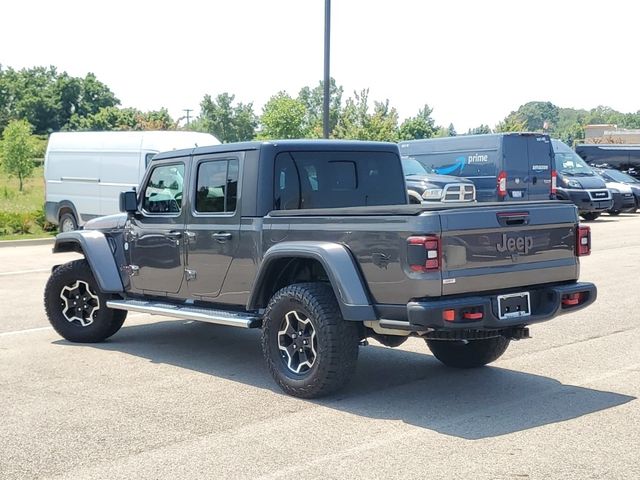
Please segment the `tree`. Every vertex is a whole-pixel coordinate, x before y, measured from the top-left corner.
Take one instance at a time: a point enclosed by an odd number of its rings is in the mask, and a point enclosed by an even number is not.
[[[119,101],[107,86],[101,82],[91,73],[82,78],[69,76],[66,72],[59,73],[55,67],[35,67],[27,69],[17,70],[11,68],[3,69],[0,65],[0,129],[4,128],[13,119],[24,119],[32,123],[36,134],[46,134],[66,128],[73,115],[83,117],[97,113],[100,109],[118,105]]]
[[[245,104],[239,103],[234,105],[235,95],[225,92],[220,94],[214,99],[209,95],[205,95],[200,105],[201,109],[200,115],[189,127],[189,129],[213,134],[219,140],[224,143],[250,140],[254,138],[257,125],[257,117],[254,112],[252,103]]]
[[[434,120],[431,116],[433,111],[426,103],[415,117],[411,117],[407,119],[400,125],[399,132],[399,139],[402,140],[423,139],[433,137],[437,131]]]
[[[453,124],[451,122],[447,128],[447,135],[450,136],[457,136],[457,133]]]
[[[130,130],[170,130],[175,129],[175,123],[165,108],[155,111],[143,112],[134,108],[105,107],[101,109],[96,113],[83,117],[74,114],[65,129],[76,131],[107,131]]]
[[[304,121],[304,127],[310,137],[321,138],[323,134],[324,102],[324,81],[320,81],[318,85],[314,89],[306,86],[301,89],[298,95],[298,100],[304,104],[306,108],[306,115]],[[332,132],[336,126],[340,116],[343,91],[342,87],[336,85],[335,79],[331,78],[329,88],[330,93],[329,104],[329,131]]]
[[[34,166],[33,159],[36,149],[36,145],[32,135],[33,127],[25,120],[12,120],[3,131],[3,138],[0,144],[0,155],[5,172],[11,176],[19,177],[19,190],[23,191],[23,180],[32,174]]]
[[[333,135],[335,138],[367,140],[386,141],[394,142],[398,140],[398,115],[396,109],[389,106],[389,99],[382,102],[374,101],[373,113],[370,114],[368,102],[369,90],[364,88],[360,93],[354,92],[353,98],[348,98],[340,116]]]
[[[268,100],[263,109],[263,113],[260,120],[262,128],[258,138],[263,139],[287,139],[304,138],[308,136],[308,131],[305,127],[306,106],[299,100],[293,98],[285,92],[280,92]]]
[[[474,128],[470,128],[467,133],[467,134],[472,135],[484,134],[488,134],[493,133],[491,129],[488,125],[482,124],[479,126]]]

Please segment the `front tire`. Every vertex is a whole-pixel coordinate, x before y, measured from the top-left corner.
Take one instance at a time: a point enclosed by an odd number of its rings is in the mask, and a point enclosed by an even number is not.
[[[73,231],[78,229],[78,225],[75,216],[71,213],[65,213],[60,216],[59,222],[59,231],[63,233],[66,232]]]
[[[288,394],[302,398],[315,398],[333,393],[345,385],[355,372],[360,336],[357,322],[344,321],[331,286],[321,283],[302,283],[288,286],[278,291],[271,299],[266,309],[263,323],[262,344],[263,354],[270,372],[278,385]]]
[[[510,343],[510,339],[500,336],[486,339],[462,341],[436,340],[426,340],[427,345],[435,357],[444,364],[449,367],[462,368],[475,368],[483,366],[497,360],[506,350]]]
[[[106,307],[108,296],[101,292],[88,264],[85,259],[70,262],[55,269],[46,284],[44,296],[45,309],[49,321],[58,334],[68,341],[82,343],[94,343],[103,341],[117,332],[125,321],[127,311],[115,310]]]

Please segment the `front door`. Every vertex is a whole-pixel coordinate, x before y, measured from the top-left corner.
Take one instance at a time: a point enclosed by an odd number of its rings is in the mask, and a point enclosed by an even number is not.
[[[153,167],[141,190],[140,212],[131,219],[128,235],[128,247],[132,286],[135,290],[153,292],[161,294],[178,293],[184,276],[184,210],[182,202],[185,179],[185,163],[172,160],[171,163],[163,163]]]
[[[188,280],[189,294],[195,297],[215,298],[220,294],[226,275],[239,246],[240,224],[239,197],[240,157],[221,154],[198,160],[194,165],[193,174],[197,176],[190,196],[191,204],[185,234],[188,241],[186,276]]]

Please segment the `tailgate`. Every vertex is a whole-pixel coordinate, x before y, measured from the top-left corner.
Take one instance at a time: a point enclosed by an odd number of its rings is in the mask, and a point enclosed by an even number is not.
[[[577,280],[579,271],[579,263],[575,254],[576,232],[578,218],[575,206],[558,202],[540,203],[521,203],[502,206],[479,206],[473,209],[441,211],[442,294],[447,295],[474,292],[510,289],[546,283]]]

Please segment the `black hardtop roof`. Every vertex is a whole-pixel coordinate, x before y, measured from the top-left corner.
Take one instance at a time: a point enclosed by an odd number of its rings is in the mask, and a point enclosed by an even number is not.
[[[271,149],[276,153],[280,151],[342,151],[346,150],[361,151],[378,151],[394,153],[398,153],[398,145],[390,142],[347,140],[305,139],[297,139],[293,140],[284,140],[254,141],[230,143],[192,148],[158,153],[152,160],[158,160],[189,156],[241,151],[258,150],[265,148]]]

